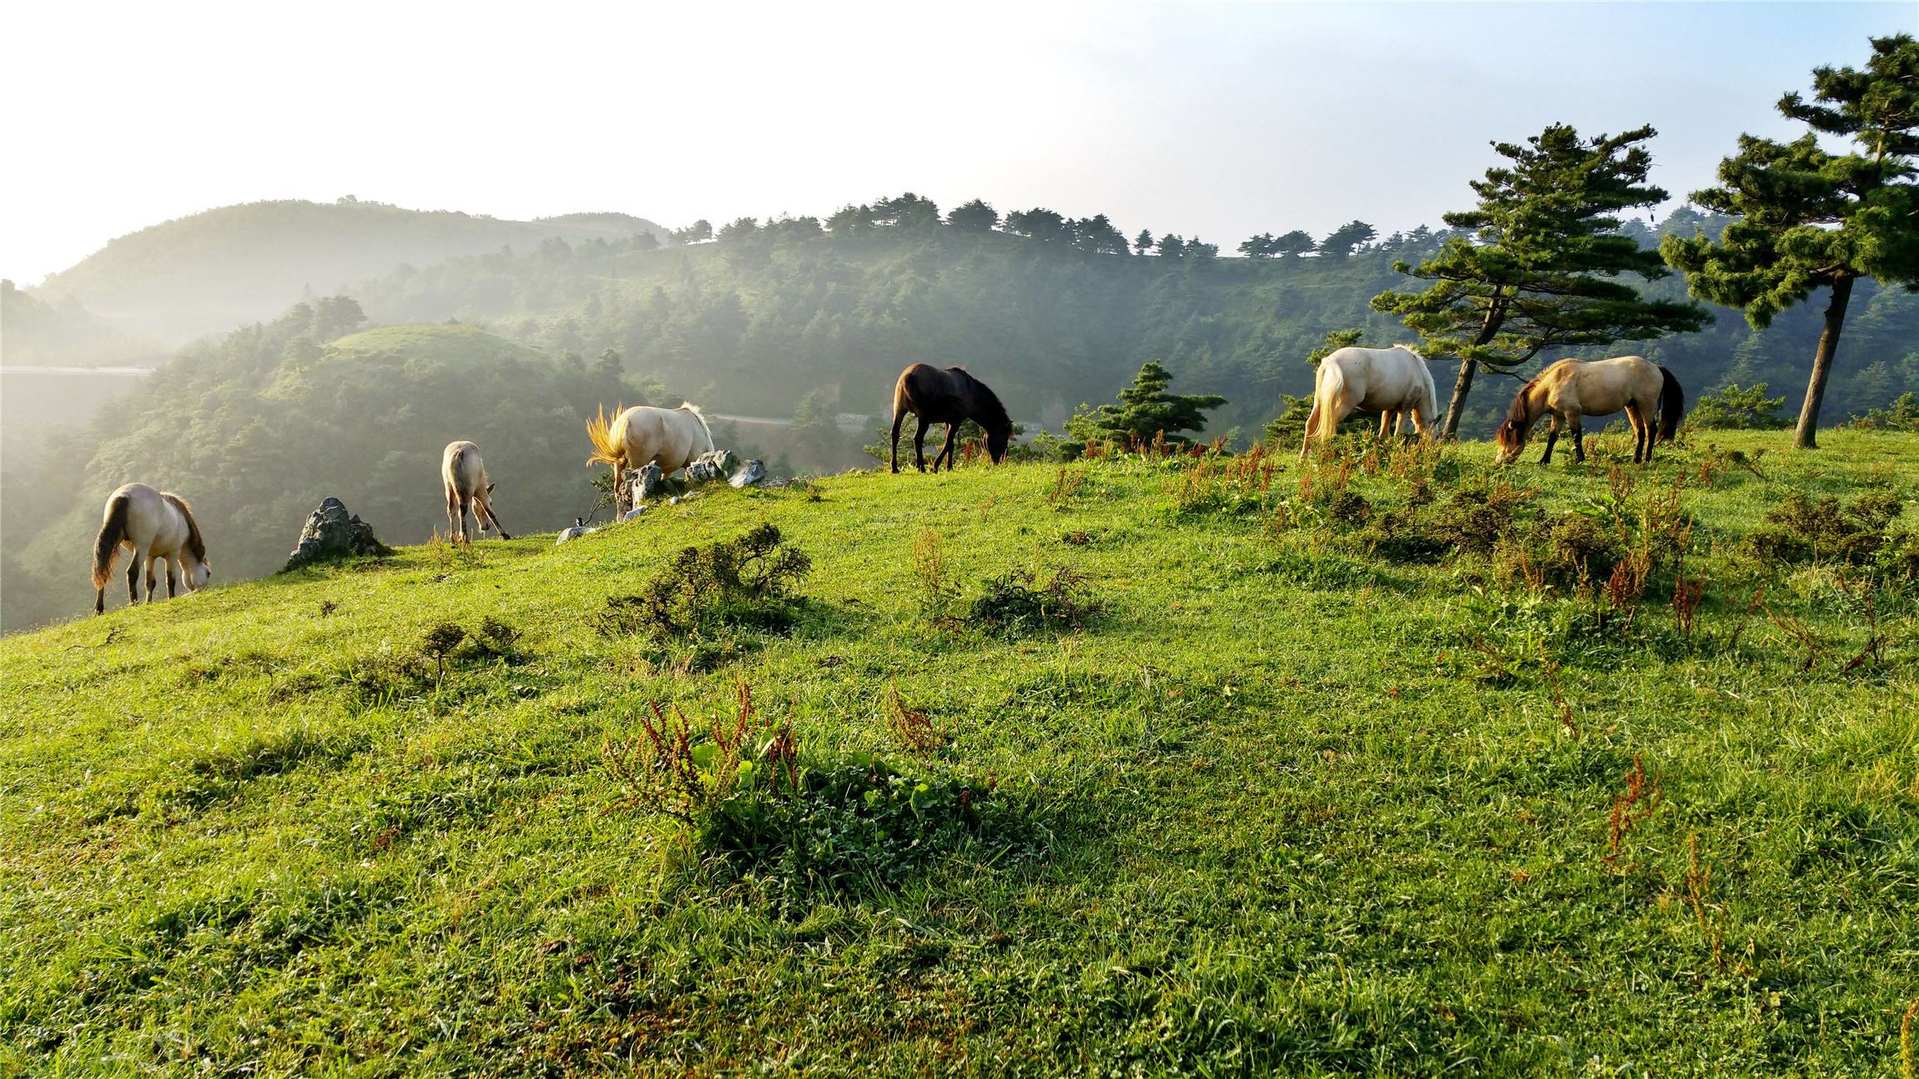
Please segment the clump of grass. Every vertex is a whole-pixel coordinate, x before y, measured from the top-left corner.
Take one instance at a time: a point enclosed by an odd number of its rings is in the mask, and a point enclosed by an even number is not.
[[[740,683],[734,716],[696,725],[679,709],[652,704],[637,717],[639,729],[634,737],[605,743],[602,754],[606,769],[622,787],[621,807],[678,822],[708,868],[764,879],[792,897],[809,890],[895,885],[935,853],[955,848],[980,831],[983,805],[993,785],[970,783],[954,777],[908,774],[869,754],[855,754],[834,762],[804,761],[790,726],[758,716],[747,685]]]
[[[958,598],[958,588],[952,581],[945,558],[942,537],[935,529],[925,528],[916,536],[912,554],[914,576],[919,585],[922,611],[928,619],[938,625],[950,623]]]
[[[1262,511],[1272,504],[1271,491],[1279,466],[1277,458],[1269,454],[1264,443],[1256,444],[1244,454],[1232,455],[1223,454],[1223,444],[1216,442],[1213,447],[1194,447],[1198,452],[1190,465],[1183,470],[1174,485],[1175,511],[1181,517],[1221,514],[1233,515]]]
[[[1045,631],[1059,633],[1070,632],[1086,627],[1101,610],[1101,604],[1092,593],[1086,578],[1071,567],[1058,567],[1045,579],[1030,570],[1014,570],[986,582],[983,591],[970,605],[968,621],[993,635],[1009,640]]]
[[[776,525],[764,524],[733,540],[682,549],[672,563],[655,574],[639,594],[609,597],[591,622],[605,636],[647,635],[658,643],[683,645],[692,649],[684,659],[690,667],[704,669],[743,650],[735,631],[785,632],[797,617],[794,589],[810,570],[810,560],[802,550],[785,542]]]

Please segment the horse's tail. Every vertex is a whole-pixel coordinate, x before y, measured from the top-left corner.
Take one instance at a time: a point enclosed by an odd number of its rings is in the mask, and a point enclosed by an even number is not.
[[[1683,417],[1685,408],[1683,389],[1674,375],[1663,366],[1659,366],[1662,379],[1659,407],[1657,436],[1660,441],[1672,441]]]
[[[1338,365],[1322,362],[1317,375],[1315,393],[1318,425],[1311,435],[1318,441],[1326,441],[1335,434],[1338,422],[1338,397],[1344,389],[1344,372]]]
[[[121,544],[126,535],[131,497],[125,494],[116,494],[109,502],[104,521],[96,538],[92,568],[92,582],[96,590],[104,588],[109,578]]]
[[[614,444],[610,431],[611,425],[607,419],[602,405],[598,409],[596,416],[587,421],[586,430],[594,452],[586,459],[588,467],[599,462],[617,467],[623,461],[624,449]],[[625,410],[623,405],[616,405],[616,417],[623,415]]]

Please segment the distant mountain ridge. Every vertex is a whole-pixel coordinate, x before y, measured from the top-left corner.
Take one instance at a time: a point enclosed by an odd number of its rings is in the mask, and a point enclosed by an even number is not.
[[[666,243],[668,231],[646,219],[621,213],[576,213],[522,222],[454,211],[425,211],[348,198],[330,204],[299,200],[264,201],[221,207],[158,224],[116,239],[97,252],[31,290],[40,301],[76,306],[113,324],[122,333],[168,346],[247,322],[274,318],[305,294],[324,295],[367,277],[388,273],[403,265],[429,265],[451,257],[498,251],[505,246],[526,251],[555,238],[571,244],[624,241],[645,232]]]

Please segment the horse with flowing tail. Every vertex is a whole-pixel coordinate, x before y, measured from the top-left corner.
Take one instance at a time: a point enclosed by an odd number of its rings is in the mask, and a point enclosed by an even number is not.
[[[204,541],[189,504],[177,494],[162,492],[144,484],[129,483],[112,492],[107,501],[94,550],[91,579],[96,589],[96,613],[105,613],[105,588],[123,546],[134,553],[127,574],[130,604],[139,603],[138,584],[141,567],[145,568],[147,603],[153,603],[156,586],[155,561],[165,561],[169,599],[177,593],[176,571],[190,592],[205,586],[212,576]]]
[[[484,539],[489,523],[500,532],[501,538],[508,540],[512,538],[498,519],[492,505],[492,495],[495,485],[488,477],[477,446],[474,442],[462,440],[447,444],[443,456],[442,474],[449,524],[448,540],[471,542],[466,526],[466,517],[470,509]]]
[[[1415,432],[1423,437],[1431,428],[1437,413],[1436,389],[1427,363],[1412,347],[1403,344],[1384,349],[1351,346],[1337,349],[1321,360],[1316,373],[1313,405],[1308,418],[1300,456],[1303,460],[1315,439],[1323,443],[1335,436],[1339,422],[1357,410],[1374,411],[1381,413],[1380,437],[1385,438],[1400,416],[1410,414]]]
[[[593,451],[586,464],[606,463],[613,469],[616,514],[629,508],[624,473],[656,462],[664,475],[671,475],[702,454],[715,450],[711,432],[699,408],[687,402],[674,409],[645,406],[620,407],[610,424],[602,410],[586,424]]]
[[[1655,441],[1672,441],[1686,408],[1682,387],[1670,371],[1637,355],[1590,361],[1564,359],[1549,366],[1519,390],[1496,436],[1498,463],[1508,463],[1518,457],[1540,416],[1551,416],[1542,464],[1549,464],[1562,423],[1571,429],[1576,462],[1584,462],[1582,418],[1624,411],[1635,433],[1634,463],[1651,463]]]
[[[932,465],[936,474],[943,457],[949,470],[953,467],[956,435],[961,424],[972,419],[986,431],[986,451],[996,465],[1004,459],[1014,427],[1003,404],[991,389],[958,366],[942,370],[923,363],[915,363],[904,368],[894,387],[891,435],[891,471],[899,473],[897,445],[904,417],[910,412],[918,418],[914,440],[915,458],[919,471],[927,471],[923,451],[925,433],[932,423],[946,423],[946,438]]]

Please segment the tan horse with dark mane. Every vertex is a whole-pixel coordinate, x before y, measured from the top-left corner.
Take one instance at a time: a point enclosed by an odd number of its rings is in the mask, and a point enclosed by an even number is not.
[[[104,613],[106,584],[123,546],[134,553],[127,574],[130,604],[139,602],[138,584],[141,567],[145,569],[148,604],[153,602],[157,581],[153,563],[165,560],[169,599],[177,593],[176,570],[190,592],[205,586],[211,578],[205,544],[188,502],[177,494],[161,492],[145,484],[129,483],[112,492],[106,503],[102,526],[96,538],[91,578],[96,590],[96,613]]]
[[[1521,388],[1496,436],[1498,463],[1512,462],[1521,452],[1535,423],[1543,416],[1550,416],[1546,448],[1539,463],[1548,465],[1563,422],[1572,431],[1576,462],[1584,462],[1582,417],[1607,415],[1624,410],[1635,434],[1634,463],[1651,462],[1655,440],[1671,441],[1684,414],[1684,391],[1670,371],[1635,355],[1592,361],[1568,359],[1555,362]]]

